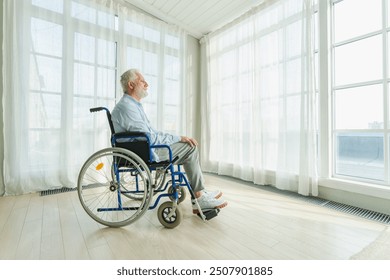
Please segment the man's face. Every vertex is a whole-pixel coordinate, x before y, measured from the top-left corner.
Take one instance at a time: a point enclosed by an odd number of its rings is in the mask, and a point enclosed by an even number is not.
[[[137,97],[141,99],[142,98],[146,97],[148,94],[147,90],[148,88],[148,84],[145,80],[142,74],[138,74],[138,78],[135,82],[135,86],[134,90]]]
[[[145,80],[142,74],[138,74],[138,76],[137,85],[139,86],[146,91],[148,87],[148,83]]]

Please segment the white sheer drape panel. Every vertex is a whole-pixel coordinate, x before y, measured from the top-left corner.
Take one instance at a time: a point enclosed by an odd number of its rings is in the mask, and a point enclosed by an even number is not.
[[[145,106],[152,112],[152,118],[161,122],[155,125],[160,129],[168,128],[171,132],[182,133],[184,120],[181,119],[181,90],[184,84],[181,74],[185,46],[184,33],[180,30],[123,5],[123,1],[109,0],[30,0],[24,1],[4,0],[4,46],[3,50],[4,66],[3,76],[4,160],[4,174],[5,194],[19,194],[61,187],[75,187],[79,170],[83,162],[94,152],[102,148],[110,146],[109,137],[110,133],[105,113],[90,114],[89,107],[102,106],[112,109],[117,99],[123,95],[119,82],[119,76],[128,68],[139,68],[145,75],[153,92]],[[169,113],[163,112],[168,104],[170,109]],[[179,97],[172,102],[171,96]],[[161,126],[166,123],[170,123],[166,128]]]
[[[202,127],[202,166],[205,170],[252,181],[259,184],[270,184],[282,189],[292,190],[306,195],[317,195],[317,107],[313,71],[312,17],[313,13],[311,0],[284,0],[270,2],[253,10],[225,28],[202,39],[202,53],[207,77],[204,81],[202,103],[204,119]]]

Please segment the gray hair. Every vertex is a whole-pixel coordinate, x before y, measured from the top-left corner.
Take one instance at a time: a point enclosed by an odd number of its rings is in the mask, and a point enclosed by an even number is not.
[[[121,79],[120,80],[123,91],[125,93],[127,92],[128,84],[129,82],[133,82],[138,78],[138,74],[141,72],[137,69],[129,69],[121,75]]]

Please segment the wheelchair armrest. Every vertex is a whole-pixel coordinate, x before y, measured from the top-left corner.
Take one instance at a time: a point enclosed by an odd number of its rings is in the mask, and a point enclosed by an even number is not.
[[[168,150],[169,158],[169,162],[173,164],[179,159],[179,156],[174,157],[176,158],[172,158],[173,156],[172,151],[170,147],[171,146],[165,145],[151,145],[150,148],[153,149],[166,149]]]

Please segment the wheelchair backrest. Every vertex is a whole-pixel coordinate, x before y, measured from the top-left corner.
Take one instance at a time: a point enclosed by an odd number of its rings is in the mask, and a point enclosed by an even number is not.
[[[118,147],[126,149],[131,151],[138,155],[146,163],[150,163],[151,159],[150,144],[148,136],[144,133],[140,132],[126,132],[116,133],[114,129],[110,111],[104,107],[97,107],[95,108],[91,108],[89,112],[95,112],[103,110],[106,112],[107,119],[110,127],[111,133],[111,145],[114,147]]]
[[[116,133],[111,136],[111,143],[113,147],[119,147],[133,152],[136,154],[147,164],[151,162],[150,155],[150,144],[149,139],[145,133],[133,132],[123,132],[121,133]]]

